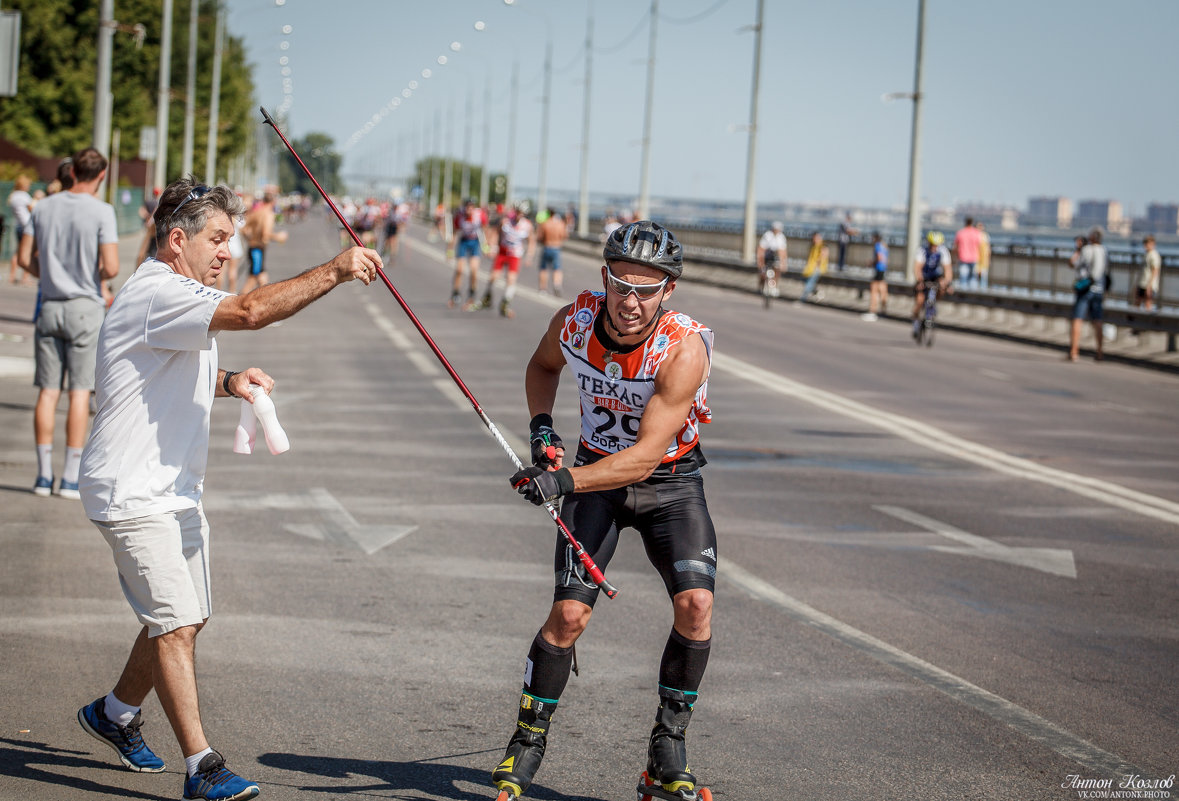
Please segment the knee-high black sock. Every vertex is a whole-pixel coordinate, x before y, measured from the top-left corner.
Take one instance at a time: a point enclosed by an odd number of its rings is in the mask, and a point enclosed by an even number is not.
[[[572,665],[572,647],[560,648],[549,643],[538,632],[529,650],[526,665],[524,689],[528,694],[543,700],[558,701],[567,683]]]
[[[711,640],[697,641],[686,639],[673,628],[669,637],[662,656],[659,674],[659,682],[661,686],[693,695],[697,692],[706,668],[710,652]]]

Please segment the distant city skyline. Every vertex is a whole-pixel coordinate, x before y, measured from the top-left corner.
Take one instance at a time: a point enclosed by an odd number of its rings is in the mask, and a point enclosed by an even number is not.
[[[921,200],[936,208],[971,203],[1023,207],[1034,196],[1116,200],[1130,217],[1144,215],[1147,204],[1179,201],[1179,168],[1171,141],[1179,116],[1169,79],[1179,73],[1179,54],[1167,41],[1179,27],[1179,2],[1139,0],[1114,7],[1094,0],[965,4],[927,0]],[[569,190],[579,186],[587,4],[578,2],[463,0],[426,4],[404,0],[340,0],[328,16],[312,0],[228,0],[230,32],[245,39],[261,103],[273,109],[289,97],[289,134],[325,132],[344,154],[344,173],[404,172],[413,159],[429,152],[482,162],[486,78],[493,79],[489,168],[502,173],[509,162],[510,73],[518,60],[520,84],[513,177],[516,185],[538,185],[544,45],[551,29],[553,74],[547,172],[547,186]],[[917,2],[839,0],[806,5],[766,0],[756,183],[758,202],[797,201],[891,208],[906,203],[911,103],[881,101],[886,93],[912,91]],[[731,200],[743,198],[753,50],[754,0],[664,0],[657,29],[650,191],[662,196]],[[638,194],[645,92],[649,6],[617,0],[595,0],[589,186],[594,191]],[[450,141],[423,148],[423,132],[454,115]],[[470,139],[464,117],[469,92],[472,112]],[[286,56],[289,75],[280,75],[279,57]]]

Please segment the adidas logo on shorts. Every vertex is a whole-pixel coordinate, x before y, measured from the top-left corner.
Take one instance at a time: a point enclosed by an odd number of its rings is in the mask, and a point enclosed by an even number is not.
[[[701,552],[701,556],[706,556],[716,562],[716,557],[714,549],[711,547]]]

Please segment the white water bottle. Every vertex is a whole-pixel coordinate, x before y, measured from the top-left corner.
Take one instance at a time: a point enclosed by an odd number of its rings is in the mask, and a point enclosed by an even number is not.
[[[251,454],[256,436],[256,419],[252,404],[242,399],[238,425],[235,432],[233,451],[239,454]]]
[[[253,411],[256,418],[261,424],[270,452],[275,455],[283,453],[290,449],[289,439],[278,420],[273,401],[261,386],[250,384],[250,390],[253,401]]]

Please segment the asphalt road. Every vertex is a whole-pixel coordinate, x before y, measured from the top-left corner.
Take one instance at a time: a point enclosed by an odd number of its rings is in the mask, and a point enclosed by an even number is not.
[[[709,395],[716,421],[704,429],[705,479],[721,557],[712,657],[688,740],[693,768],[719,799],[1076,799],[1080,787],[1129,774],[1164,780],[1179,769],[1179,580],[1179,469],[1176,377],[1122,365],[1064,362],[1059,352],[944,331],[932,349],[915,348],[902,325],[814,307],[761,308],[758,298],[682,282],[669,305],[711,325],[718,339]],[[487,781],[513,725],[525,651],[551,600],[552,523],[508,488],[511,465],[383,286],[346,285],[277,327],[219,336],[223,367],[260,366],[277,379],[274,401],[293,448],[281,456],[231,453],[237,403],[219,400],[214,418],[205,506],[214,531],[214,614],[197,648],[203,712],[211,742],[270,799],[474,799],[495,797]],[[178,798],[184,763],[154,696],[145,707],[145,738],[169,765],[162,776],[128,773],[74,721],[77,708],[111,688],[137,630],[102,539],[74,502],[34,497],[30,417],[35,391],[20,368],[32,345],[9,338],[0,353],[0,799]],[[554,721],[548,754],[529,798],[553,801],[632,798],[655,707],[656,674],[671,607],[635,536],[626,536],[607,573],[622,594],[601,602],[577,650],[582,674],[572,679]],[[527,431],[522,369],[558,301],[535,294],[535,268],[524,269],[516,319],[446,309],[449,272],[438,249],[416,229],[389,275],[490,416],[518,444]],[[296,226],[268,258],[277,279],[328,258],[339,248],[333,228],[317,218]],[[566,253],[566,288],[599,287],[597,262]],[[578,428],[575,395],[563,387],[556,428],[570,441]]]

